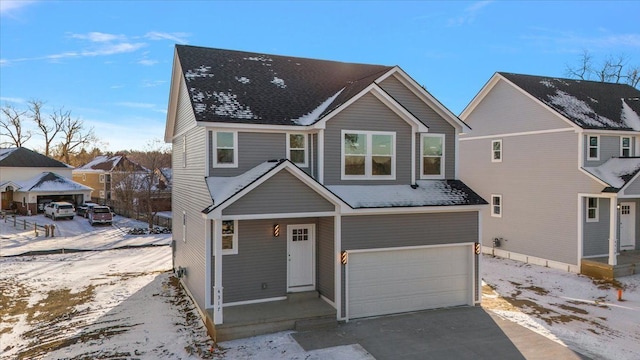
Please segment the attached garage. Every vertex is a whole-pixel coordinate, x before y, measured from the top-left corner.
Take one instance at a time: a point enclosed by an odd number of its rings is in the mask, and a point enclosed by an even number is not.
[[[473,282],[474,256],[472,244],[451,245],[388,249],[360,250],[348,251],[348,262],[346,266],[346,289],[347,317],[350,319],[437,308],[473,304]]]

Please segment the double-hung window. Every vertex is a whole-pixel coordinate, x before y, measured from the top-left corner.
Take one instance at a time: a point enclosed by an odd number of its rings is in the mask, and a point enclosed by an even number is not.
[[[591,197],[587,198],[587,217],[586,221],[589,222],[598,222],[599,220],[599,210],[598,212],[599,204],[599,199],[597,198],[596,198]]]
[[[342,179],[395,179],[395,132],[358,131],[342,130]]]
[[[502,162],[502,140],[493,140],[492,143],[492,162]]]
[[[628,157],[632,156],[631,153],[631,137],[621,137],[620,144],[620,156],[623,157]]]
[[[502,217],[502,196],[500,195],[491,195],[491,216],[494,217]]]
[[[421,179],[444,179],[444,159],[445,139],[444,134],[423,134],[421,137]]]
[[[238,160],[237,137],[237,132],[231,132],[215,131],[212,136],[214,153],[213,156],[213,163],[214,167],[237,167]]]
[[[224,255],[229,254],[238,254],[237,225],[237,221],[233,220],[226,220],[222,222],[222,252]]]
[[[308,167],[307,144],[307,134],[298,134],[292,133],[287,135],[287,149],[288,159],[298,166],[303,167]]]
[[[589,135],[588,137],[587,135],[588,141],[588,150],[587,159],[590,160],[599,160],[599,145],[600,139],[598,135]]]

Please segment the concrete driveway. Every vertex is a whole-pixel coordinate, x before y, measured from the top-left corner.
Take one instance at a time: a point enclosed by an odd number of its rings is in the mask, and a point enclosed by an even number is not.
[[[564,346],[510,321],[502,319],[480,307],[458,307],[351,321],[335,328],[295,333],[290,335],[307,351],[343,345],[358,344],[378,360],[391,359],[492,359],[588,359]]]

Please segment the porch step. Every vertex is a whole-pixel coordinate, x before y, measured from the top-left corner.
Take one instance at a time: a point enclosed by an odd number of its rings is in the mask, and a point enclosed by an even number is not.
[[[287,300],[290,302],[295,302],[306,301],[312,299],[321,297],[318,291],[307,291],[305,292],[300,292],[288,293],[287,296]]]
[[[295,322],[294,330],[301,332],[313,330],[329,329],[336,328],[338,324],[338,322],[335,316],[328,316],[319,318],[299,320]]]

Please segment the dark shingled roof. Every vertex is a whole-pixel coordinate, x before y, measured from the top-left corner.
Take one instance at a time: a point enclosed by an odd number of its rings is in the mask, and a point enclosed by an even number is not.
[[[23,147],[11,148],[0,149],[0,167],[50,167],[69,168],[70,166],[64,163],[46,156],[39,153]]]
[[[640,90],[636,89],[629,85],[570,79],[556,78],[499,72],[501,75],[528,93],[556,111],[577,125],[585,129],[624,130],[640,130],[640,124],[638,118],[640,114]],[[635,119],[631,118],[634,114],[630,114],[625,108],[624,104],[635,113]]]
[[[77,171],[90,170],[100,170],[108,172],[117,171],[148,171],[144,167],[126,157],[126,155],[121,155],[117,154],[112,156],[102,155],[98,156],[88,163],[76,169]]]
[[[394,67],[389,66],[348,63],[208,48],[183,45],[177,45],[176,50],[197,121],[222,122],[237,122],[257,124],[286,125],[308,125],[302,121],[294,121],[314,111],[322,105],[327,106],[312,120],[317,120],[345,102],[368,86],[377,78]],[[335,96],[332,102],[327,101]]]

